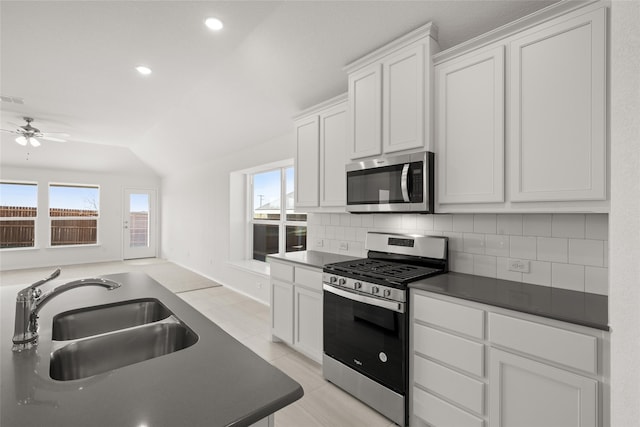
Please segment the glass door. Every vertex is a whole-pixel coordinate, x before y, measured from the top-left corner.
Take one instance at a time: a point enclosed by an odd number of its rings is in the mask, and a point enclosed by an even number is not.
[[[124,196],[123,237],[124,246],[123,251],[123,259],[148,258],[156,256],[156,217],[155,213],[156,203],[156,190],[125,189]]]

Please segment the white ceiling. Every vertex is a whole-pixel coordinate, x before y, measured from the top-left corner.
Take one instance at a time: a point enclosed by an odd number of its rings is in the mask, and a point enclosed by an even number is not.
[[[149,167],[161,175],[268,140],[291,130],[291,117],[304,108],[347,91],[347,81],[342,66],[431,20],[439,28],[439,43],[443,50],[546,6],[555,1],[525,0],[493,1],[47,1],[0,1],[0,95],[24,98],[24,105],[2,102],[0,122],[2,129],[14,129],[8,122],[22,124],[25,115],[35,118],[33,125],[45,132],[64,132],[70,134],[69,143],[45,142],[37,149],[20,148],[6,132],[1,132],[2,165],[117,171]],[[226,24],[224,30],[214,34],[203,25],[204,18],[215,15]],[[142,63],[154,71],[149,77],[140,76],[133,68]]]

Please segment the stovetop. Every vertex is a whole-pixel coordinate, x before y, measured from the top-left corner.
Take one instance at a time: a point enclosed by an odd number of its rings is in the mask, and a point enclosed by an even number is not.
[[[367,258],[353,260],[325,265],[324,270],[325,272],[337,275],[379,284],[392,286],[398,288],[404,288],[409,283],[431,276],[442,273],[442,269],[390,261]]]

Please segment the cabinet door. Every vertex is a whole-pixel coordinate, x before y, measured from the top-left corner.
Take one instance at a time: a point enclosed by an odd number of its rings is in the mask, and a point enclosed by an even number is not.
[[[294,346],[317,361],[321,361],[323,348],[322,343],[322,293],[295,286],[295,323]]]
[[[300,120],[295,123],[296,131],[296,155],[295,174],[296,178],[295,187],[295,207],[317,207],[319,202],[319,120],[317,116],[313,116],[308,118]]]
[[[381,154],[381,96],[382,88],[380,63],[371,66],[350,74],[348,78],[349,107],[350,117],[350,126],[348,139],[350,150],[350,157],[353,159]]]
[[[294,286],[288,283],[272,280],[271,285],[271,319],[272,335],[277,338],[289,344],[293,344],[293,325],[294,297],[293,292]]]
[[[511,197],[512,201],[602,200],[606,199],[606,59],[605,8],[566,21],[553,21],[511,42],[510,134],[511,160]]]
[[[528,427],[551,426],[574,427],[595,427],[597,423],[597,381],[522,357],[491,348],[490,355],[489,385],[490,389],[489,412],[492,427]]]
[[[383,133],[383,152],[391,152],[423,147],[425,146],[425,74],[424,45],[419,43],[403,49],[387,58],[383,63],[383,90],[382,105],[383,121],[382,125]]]
[[[345,102],[344,104],[334,107],[320,115],[320,173],[321,177],[320,186],[320,206],[346,206],[346,179],[345,166],[347,157],[346,154],[347,122],[347,107]]]
[[[475,53],[459,59],[436,66],[436,136],[438,181],[438,203],[469,203],[504,202],[504,45],[479,54]]]

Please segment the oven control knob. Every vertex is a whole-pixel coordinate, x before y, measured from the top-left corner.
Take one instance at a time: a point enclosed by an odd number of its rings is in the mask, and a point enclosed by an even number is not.
[[[334,283],[337,282],[337,277],[333,276],[332,275],[329,279],[330,283]]]
[[[387,289],[385,291],[384,289],[383,296],[386,297],[390,297],[391,295],[391,290]]]
[[[357,290],[361,289],[362,287],[362,283],[360,282],[355,282],[354,285],[354,289]]]
[[[346,283],[346,279],[344,278],[340,278],[338,282],[338,283],[340,286],[344,286]]]
[[[380,289],[378,288],[380,287],[375,286],[374,285],[371,289],[372,294],[378,294]]]

